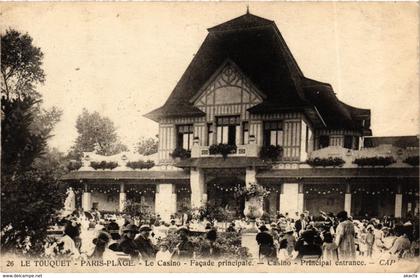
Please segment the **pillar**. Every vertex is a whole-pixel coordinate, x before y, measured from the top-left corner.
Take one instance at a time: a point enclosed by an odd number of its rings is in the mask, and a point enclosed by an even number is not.
[[[177,211],[177,195],[176,186],[174,185],[172,186],[171,203],[171,210],[174,215]]]
[[[126,203],[126,198],[125,187],[124,183],[121,183],[120,185],[119,202],[119,211],[122,212],[124,211]]]
[[[397,191],[395,197],[395,207],[394,216],[400,218],[398,217],[402,217],[402,192],[401,185],[397,185]]]
[[[82,197],[82,207],[84,211],[88,211],[90,210],[92,205],[91,202],[91,194],[92,193],[88,192],[88,186],[86,183],[84,186],[84,191]]]
[[[352,199],[351,190],[351,186],[350,184],[346,184],[346,188],[344,202],[344,211],[346,211],[350,217],[351,213],[351,205]]]
[[[194,209],[198,208],[206,204],[204,200],[206,199],[205,193],[207,196],[207,193],[205,189],[204,174],[202,169],[196,168],[195,169],[191,169],[190,176],[191,198],[191,208]]]
[[[300,213],[303,212],[304,208],[304,199],[303,184],[299,183],[298,186],[298,194],[297,209],[296,211]]]
[[[170,222],[170,218],[176,211],[176,200],[175,185],[171,184],[158,184],[156,187],[155,213],[160,215],[161,219],[166,222]]]
[[[253,168],[248,169],[247,167],[246,172],[245,181],[246,187],[250,187],[248,186],[252,183],[256,183],[256,170]]]
[[[280,211],[284,216],[287,212],[290,217],[295,217],[297,211],[299,215],[303,210],[303,203],[304,199],[303,190],[301,192],[300,189],[303,189],[303,186],[296,183],[284,183],[282,187],[282,192],[280,195]]]

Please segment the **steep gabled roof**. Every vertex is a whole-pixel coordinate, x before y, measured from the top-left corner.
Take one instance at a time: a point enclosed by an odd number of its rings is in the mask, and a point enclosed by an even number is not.
[[[275,98],[286,104],[295,105],[304,102],[303,93],[297,83],[302,74],[274,22],[250,14],[246,14],[237,18],[209,29],[209,33],[191,62],[173,90],[167,101],[162,107],[147,114],[145,116],[154,120],[178,113],[189,112],[194,109],[186,107],[190,105],[188,102],[220,66],[228,59],[232,60],[257,87],[270,98]]]
[[[267,26],[271,26],[275,25],[274,21],[269,20],[249,13],[248,11],[247,13],[243,15],[228,21],[207,29],[210,32],[218,32],[233,31],[237,30],[254,28]]]
[[[262,103],[248,110],[252,113],[266,113],[282,111],[293,109],[304,111],[312,116],[311,120],[316,121],[317,125],[332,129],[336,128],[363,129],[370,135],[370,110],[354,108],[338,100],[334,93],[331,85],[306,78],[303,74],[276,25],[274,21],[268,20],[248,13],[208,29],[209,33],[191,62],[163,106],[145,115],[147,117],[156,121],[164,117],[187,116],[203,116],[202,112],[188,102],[203,86],[226,60],[232,60],[260,91],[267,96]],[[361,120],[365,120],[365,126],[361,126]]]

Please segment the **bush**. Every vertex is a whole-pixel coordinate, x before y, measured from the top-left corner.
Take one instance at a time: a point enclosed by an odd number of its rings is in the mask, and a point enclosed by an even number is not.
[[[324,166],[322,167],[331,166],[342,166],[345,162],[342,158],[336,157],[329,157],[327,158],[320,158],[308,159],[307,162],[309,165],[314,166]]]
[[[214,244],[214,246],[220,254],[224,259],[246,259],[251,256],[246,247],[242,247],[241,237],[239,233],[219,233],[217,238]]]
[[[189,238],[193,245],[197,258],[205,258],[209,256],[217,256],[226,259],[246,259],[251,257],[251,256],[246,247],[242,247],[242,243],[240,234],[235,232],[228,233],[227,231],[223,233],[218,233],[216,239],[213,244],[214,251],[213,255],[209,255],[209,250],[211,246],[211,241],[206,238],[206,233],[198,236],[190,236]],[[164,238],[159,242],[164,242],[168,244],[171,251],[180,243],[180,239],[177,233],[169,233],[166,238]]]
[[[82,166],[82,162],[80,161],[70,161],[67,166],[67,169],[71,171],[74,171],[80,169]]]
[[[210,221],[216,220],[220,222],[222,222],[226,221],[228,216],[227,215],[222,207],[214,205],[210,203],[207,203],[206,205],[199,208],[199,216],[201,221],[205,218],[206,218]]]
[[[353,163],[363,167],[364,166],[381,166],[385,167],[392,164],[396,162],[394,158],[390,156],[388,157],[368,157],[355,159]]]
[[[216,154],[221,154],[225,160],[229,154],[233,154],[236,153],[237,147],[234,145],[220,143],[218,144],[214,144],[209,147],[209,153],[213,155]]]
[[[149,169],[155,166],[155,165],[154,161],[150,160],[145,161],[141,160],[137,160],[139,161],[131,161],[127,162],[126,166],[133,169]]]
[[[93,161],[90,163],[90,166],[96,170],[101,169],[106,170],[104,169],[109,169],[111,170],[119,166],[117,162],[111,162],[103,161],[99,162]]]
[[[180,147],[177,147],[171,154],[170,153],[171,157],[175,159],[175,158],[186,159],[191,157],[191,151],[185,149]]]
[[[409,156],[411,157],[407,157],[403,162],[412,166],[419,166],[419,156]]]
[[[266,160],[276,161],[280,160],[282,153],[283,150],[281,146],[278,146],[270,145],[268,146],[264,146],[261,148],[260,153],[259,155],[261,159]]]

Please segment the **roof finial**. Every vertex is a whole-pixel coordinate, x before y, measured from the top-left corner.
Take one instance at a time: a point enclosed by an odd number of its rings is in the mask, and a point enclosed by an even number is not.
[[[247,8],[246,13],[247,14],[251,13],[249,11],[249,4],[247,4]]]

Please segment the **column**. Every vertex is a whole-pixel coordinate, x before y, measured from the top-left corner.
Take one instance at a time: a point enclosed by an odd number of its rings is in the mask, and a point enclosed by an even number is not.
[[[394,216],[397,217],[402,217],[402,189],[400,184],[398,184],[397,187],[397,191],[395,197],[395,207]]]
[[[124,183],[121,183],[120,185],[119,202],[119,211],[122,212],[124,211],[126,203],[126,198],[125,187]]]
[[[158,184],[156,187],[155,213],[160,215],[161,219],[166,222],[170,222],[170,216],[176,212],[176,193],[174,194],[175,189],[175,185],[171,184]],[[174,206],[174,202],[175,200],[175,204]]]
[[[344,211],[346,211],[350,217],[351,214],[351,205],[352,199],[351,190],[351,186],[350,184],[346,184],[346,188],[344,202]]]
[[[296,212],[298,212],[298,214],[302,213],[303,209],[303,201],[304,197],[303,194],[303,190],[300,194],[299,186],[300,187],[298,183],[284,183],[282,189],[282,194],[280,194],[280,212],[283,214],[288,213],[290,217],[296,217]]]
[[[208,194],[207,193],[205,189],[204,174],[202,169],[197,168],[193,168],[190,172],[190,176],[191,196],[191,205],[192,209],[195,209],[205,205],[204,198],[204,194]]]
[[[171,203],[171,210],[173,214],[177,212],[177,190],[175,185],[172,186]]]
[[[245,182],[246,187],[249,187],[251,183],[256,183],[256,170],[253,168],[248,169],[247,167],[246,171]]]
[[[92,193],[88,192],[88,186],[86,183],[84,186],[84,191],[82,197],[82,207],[84,211],[89,211],[91,208],[91,194]]]

